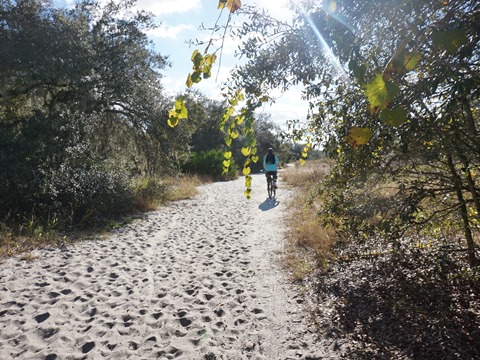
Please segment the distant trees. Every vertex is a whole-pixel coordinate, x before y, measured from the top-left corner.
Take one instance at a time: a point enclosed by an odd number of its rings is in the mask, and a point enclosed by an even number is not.
[[[180,129],[171,129],[165,125],[166,112],[160,72],[167,64],[167,59],[154,51],[143,30],[153,25],[150,15],[140,12],[133,14],[130,1],[111,2],[102,7],[95,1],[81,1],[71,10],[53,8],[50,2],[39,0],[0,0],[0,150],[0,218],[16,222],[33,215],[44,221],[62,221],[66,224],[74,224],[105,213],[125,212],[130,192],[130,177],[134,175],[163,174],[174,169],[173,159],[186,150],[181,146],[185,132]]]

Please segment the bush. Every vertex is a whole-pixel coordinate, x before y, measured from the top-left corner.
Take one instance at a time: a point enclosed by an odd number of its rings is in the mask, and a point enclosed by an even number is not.
[[[38,208],[43,214],[47,211],[56,215],[68,222],[64,225],[77,226],[86,223],[101,223],[107,218],[126,214],[132,210],[132,193],[128,176],[117,169],[109,169],[97,164],[88,166],[76,167],[62,167],[58,169],[50,169],[40,187],[41,193],[36,202]]]
[[[146,178],[138,178],[134,180],[133,185],[133,204],[135,209],[139,211],[149,211],[154,210],[160,205],[164,203],[168,200],[168,193],[169,191],[168,186],[165,182],[155,178],[148,177]]]
[[[114,165],[103,156],[96,155],[95,147],[85,132],[97,118],[93,115],[49,116],[39,111],[22,119],[19,125],[4,128],[0,135],[0,183],[4,186],[0,187],[0,218],[11,226],[20,227],[32,218],[42,226],[54,222],[59,230],[82,225],[101,223],[107,218],[124,214],[132,210],[132,198],[131,183],[127,175],[119,165]]]
[[[224,152],[221,150],[212,149],[212,150],[193,153],[190,161],[183,166],[183,171],[187,173],[210,176],[215,180],[230,180],[238,178],[238,166],[232,159],[230,168],[227,174],[223,174],[223,168]]]

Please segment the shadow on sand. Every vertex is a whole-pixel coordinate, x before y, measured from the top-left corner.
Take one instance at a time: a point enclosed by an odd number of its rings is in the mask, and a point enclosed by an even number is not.
[[[259,209],[263,211],[267,211],[272,209],[278,206],[279,205],[279,201],[276,199],[271,199],[267,198],[264,202],[259,205]]]

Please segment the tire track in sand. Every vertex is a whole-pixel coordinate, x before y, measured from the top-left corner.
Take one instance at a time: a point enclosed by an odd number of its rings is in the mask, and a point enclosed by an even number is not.
[[[283,216],[285,201],[290,195],[288,190],[279,188],[278,203],[265,199],[264,176],[256,175],[253,180],[254,192],[252,200],[243,198],[243,179],[230,182],[209,184],[200,188],[201,194],[192,200],[177,202],[152,213],[116,232],[108,240],[86,241],[67,248],[37,251],[38,259],[32,262],[10,259],[0,265],[0,359],[207,359],[327,359],[320,345],[307,330],[301,307],[276,262],[283,249]]]

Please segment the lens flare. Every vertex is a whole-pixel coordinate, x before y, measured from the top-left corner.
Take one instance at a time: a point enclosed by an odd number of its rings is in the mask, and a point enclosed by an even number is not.
[[[315,34],[319,41],[323,49],[325,57],[327,58],[334,68],[342,80],[347,83],[351,83],[349,78],[348,75],[342,66],[339,60],[335,55],[322,35],[314,23],[310,15],[306,12],[302,6],[297,7],[300,11],[303,17]],[[338,17],[333,17],[336,19]]]

